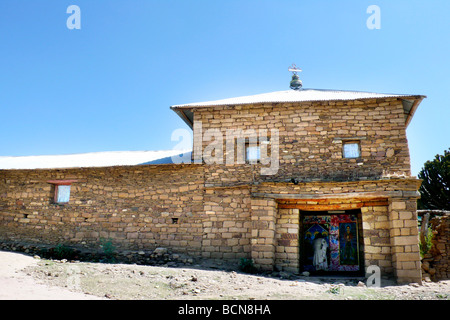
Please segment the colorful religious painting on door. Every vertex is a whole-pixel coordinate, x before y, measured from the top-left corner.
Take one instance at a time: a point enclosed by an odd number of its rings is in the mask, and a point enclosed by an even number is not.
[[[343,214],[341,215],[317,215],[307,215],[303,217],[303,246],[304,261],[303,265],[305,271],[359,271],[358,223],[356,215]]]
[[[305,254],[304,267],[305,271],[316,271],[321,270],[328,271],[330,258],[329,241],[330,216],[305,216],[303,220],[304,232],[304,248]]]
[[[357,227],[355,222],[351,222],[349,223],[340,223],[339,226],[340,256],[339,254],[340,261],[340,265],[354,265],[358,264],[358,254],[357,231]]]

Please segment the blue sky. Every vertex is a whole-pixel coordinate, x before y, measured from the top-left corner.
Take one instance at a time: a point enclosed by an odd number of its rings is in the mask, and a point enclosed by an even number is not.
[[[170,141],[174,129],[187,127],[169,107],[178,104],[227,98],[289,89],[290,74],[287,67],[294,62],[304,70],[300,75],[305,88],[330,89],[426,95],[407,131],[410,148],[413,175],[417,174],[425,162],[450,147],[450,108],[447,95],[450,85],[450,1],[378,0],[329,1],[199,0],[0,0],[0,156],[15,156],[134,150],[170,150],[178,143]],[[381,29],[369,30],[365,24],[370,15],[366,11],[369,5],[377,5],[381,10]],[[66,22],[70,15],[66,11],[70,5],[78,5],[81,10],[81,29],[67,29]]]

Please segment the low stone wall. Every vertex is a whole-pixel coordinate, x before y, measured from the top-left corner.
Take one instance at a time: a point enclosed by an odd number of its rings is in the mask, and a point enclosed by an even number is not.
[[[155,165],[149,166],[39,170],[0,170],[0,240],[12,242],[28,242],[32,243],[73,245],[94,250],[98,249],[102,239],[109,239],[119,250],[140,250],[164,247],[184,253],[201,254],[203,230],[203,168],[198,165]],[[69,203],[62,205],[54,204],[54,187],[47,181],[53,181],[58,179],[73,180]]]
[[[15,243],[2,242],[0,245],[0,250],[4,251],[21,252],[30,255],[36,256],[40,258],[60,260],[115,263],[121,263],[158,266],[159,265],[171,267],[190,266],[200,261],[197,257],[184,254],[175,253],[168,249],[160,247],[153,250],[142,250],[136,251],[132,250],[118,251],[111,247],[109,252],[102,250],[95,251],[91,250],[83,250],[78,247],[73,247],[63,246],[58,251],[58,246],[54,246],[41,244]]]
[[[423,256],[422,263],[423,277],[426,281],[428,277],[431,281],[445,280],[450,279],[450,212],[443,216],[437,216],[431,219],[429,223],[433,232],[432,245],[429,251]]]

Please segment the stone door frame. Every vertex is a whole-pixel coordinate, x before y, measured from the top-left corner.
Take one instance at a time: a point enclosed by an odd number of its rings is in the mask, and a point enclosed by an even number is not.
[[[420,195],[417,190],[420,181],[416,179],[398,179],[385,186],[385,190],[374,191],[360,191],[350,190],[350,186],[365,188],[372,187],[377,190],[378,185],[387,181],[369,181],[344,184],[349,192],[339,192],[333,193],[331,187],[335,184],[320,183],[314,187],[318,190],[324,189],[319,195],[317,191],[306,193],[300,191],[310,184],[294,187],[283,183],[279,189],[276,184],[261,185],[252,189],[251,206],[251,256],[256,267],[262,270],[280,270],[297,273],[299,269],[298,239],[290,239],[292,234],[298,234],[298,215],[290,214],[288,209],[294,210],[317,211],[344,210],[361,209],[362,215],[362,228],[364,236],[364,268],[375,265],[380,267],[382,275],[394,276],[398,283],[421,283],[421,265],[419,247],[416,200]],[[282,209],[287,211],[286,220],[281,214]],[[396,186],[395,181],[406,185]],[[290,224],[289,219],[296,222]]]

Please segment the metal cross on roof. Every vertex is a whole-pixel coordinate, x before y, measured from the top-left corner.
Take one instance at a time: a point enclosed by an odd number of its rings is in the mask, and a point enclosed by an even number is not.
[[[292,64],[292,66],[290,66],[288,70],[291,72],[294,72],[292,73],[297,74],[297,72],[302,72],[302,70],[295,65],[297,64]]]
[[[292,79],[290,83],[290,88],[294,90],[300,90],[302,87],[302,82],[297,74],[297,72],[299,72],[303,71],[294,64],[292,64],[292,65],[288,70],[293,73]]]

